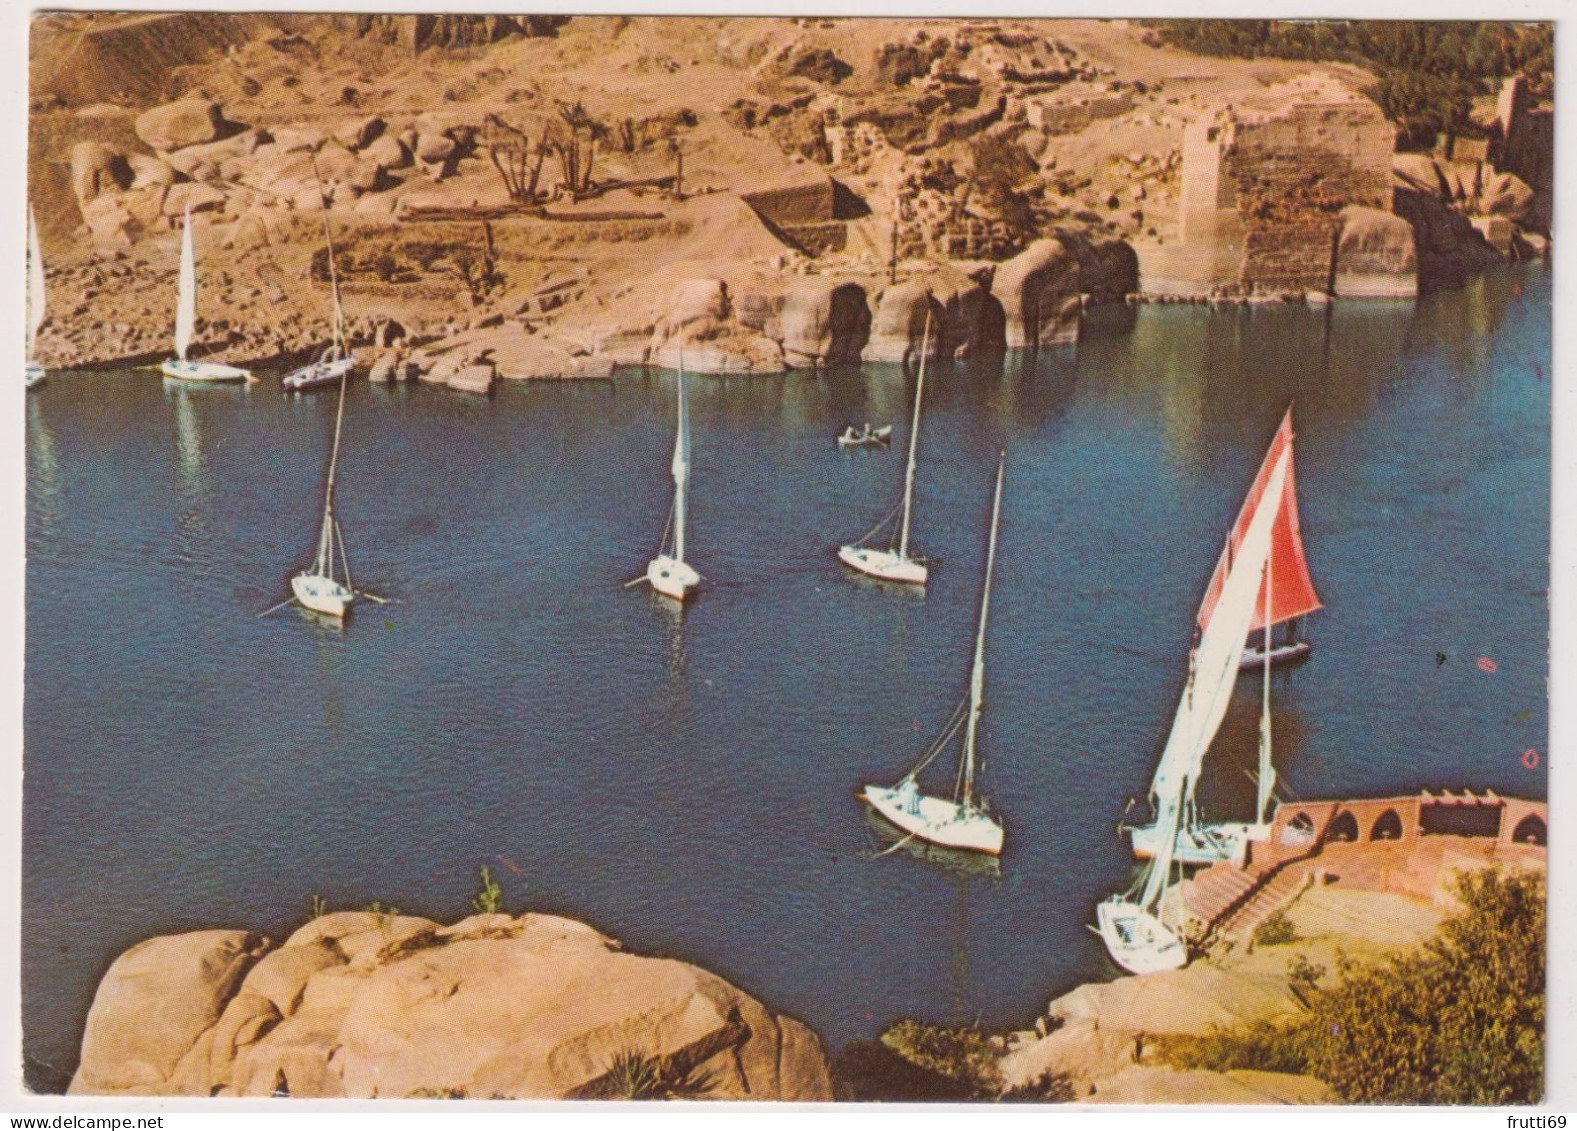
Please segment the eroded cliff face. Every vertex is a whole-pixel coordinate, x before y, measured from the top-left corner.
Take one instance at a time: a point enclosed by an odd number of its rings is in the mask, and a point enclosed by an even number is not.
[[[147,939],[120,956],[104,976],[89,1014],[72,1095],[143,1095],[562,1099],[627,1096],[635,1089],[623,1066],[638,1062],[649,1071],[642,1096],[801,1101],[832,1099],[829,1066],[815,1033],[702,969],[676,960],[639,956],[584,923],[548,915],[476,915],[446,927],[421,917],[342,911],[317,917],[280,945],[246,930],[211,930]]]

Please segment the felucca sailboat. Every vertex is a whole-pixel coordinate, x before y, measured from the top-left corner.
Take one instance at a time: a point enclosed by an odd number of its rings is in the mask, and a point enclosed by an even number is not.
[[[1240,551],[1247,528],[1264,501],[1269,479],[1276,463],[1285,455],[1286,472],[1262,581],[1249,628],[1250,640],[1258,634],[1263,647],[1246,652],[1239,664],[1244,669],[1259,667],[1263,673],[1256,822],[1202,823],[1191,806],[1176,836],[1174,855],[1181,864],[1204,865],[1235,858],[1245,841],[1261,840],[1267,834],[1275,775],[1272,759],[1272,721],[1270,699],[1270,668],[1294,646],[1272,642],[1273,626],[1321,607],[1312,585],[1302,547],[1293,478],[1293,435],[1290,408],[1277,432],[1235,522],[1227,546],[1210,581],[1198,618],[1201,631],[1209,623],[1218,605],[1226,574]],[[1141,858],[1156,855],[1160,828],[1154,824],[1129,829],[1134,853]],[[1310,648],[1306,641],[1295,644],[1302,655]]]
[[[1271,572],[1276,582],[1273,588],[1268,577],[1251,626],[1248,645],[1241,659],[1244,667],[1283,663],[1307,656],[1312,646],[1297,634],[1303,618],[1322,607],[1311,578],[1302,541],[1293,463],[1290,454],[1280,513],[1272,531]],[[1202,600],[1196,621],[1202,632],[1219,597],[1227,567],[1241,541],[1253,509],[1266,488],[1269,472],[1283,450],[1292,451],[1294,436],[1290,407],[1277,431],[1230,534]],[[1286,626],[1281,640],[1273,640],[1270,628]]]
[[[334,511],[336,479],[349,370],[340,377],[341,385],[325,494],[325,504],[316,553],[312,566],[291,578],[293,595],[298,603],[309,610],[337,618],[344,616],[357,595],[352,583],[342,535]],[[336,575],[336,552],[344,578],[343,583]]]
[[[988,812],[983,799],[976,792],[978,726],[983,708],[985,639],[1000,513],[1006,453],[999,458],[978,632],[968,696],[929,751],[895,786],[865,785],[860,796],[883,818],[913,838],[946,848],[974,851],[996,856],[1001,854],[1005,830]],[[921,793],[916,776],[935,760],[957,733],[961,721],[965,728],[963,749],[953,794],[949,799]]]
[[[287,391],[303,391],[324,386],[339,380],[351,371],[355,364],[355,358],[349,347],[337,278],[337,271],[326,203],[323,199],[321,181],[319,181],[320,212],[324,231],[331,285],[333,316],[330,344],[313,362],[283,377],[282,384]],[[317,167],[314,155],[313,168],[316,178]]]
[[[1195,823],[1195,790],[1205,755],[1223,720],[1240,667],[1242,645],[1254,616],[1272,547],[1272,531],[1280,513],[1291,462],[1291,451],[1284,448],[1274,462],[1264,490],[1252,509],[1241,540],[1228,563],[1219,592],[1197,648],[1191,653],[1188,679],[1150,790],[1157,818],[1150,832],[1156,851],[1134,887],[1097,905],[1098,931],[1114,961],[1135,975],[1180,967],[1186,963],[1189,953],[1174,912],[1162,905],[1178,856],[1179,831]],[[1262,773],[1262,796],[1269,793]]]
[[[910,534],[917,447],[931,321],[928,313],[924,332],[917,382],[900,520],[897,539],[888,549],[866,546],[866,542],[888,525],[892,518],[892,513],[856,543],[842,546],[837,551],[839,559],[856,570],[882,580],[919,585],[925,585],[929,570],[923,560],[910,555]]]
[[[25,387],[30,390],[36,388],[46,380],[46,370],[42,364],[33,358],[37,336],[45,318],[46,310],[46,292],[44,271],[33,210],[30,205],[28,217],[28,312],[27,359],[25,373]]]
[[[166,377],[193,382],[221,382],[242,381],[250,379],[250,371],[216,362],[187,360],[187,353],[195,327],[197,286],[190,204],[185,210],[178,281],[178,297],[175,333],[176,357],[161,364],[161,371]]]
[[[686,509],[690,462],[688,412],[683,364],[681,360],[678,376],[678,423],[671,469],[675,487],[670,526],[657,556],[650,562],[644,579],[660,594],[682,603],[703,578],[685,559]]]

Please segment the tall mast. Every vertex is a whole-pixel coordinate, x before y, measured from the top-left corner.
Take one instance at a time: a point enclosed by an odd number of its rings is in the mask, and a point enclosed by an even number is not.
[[[916,466],[917,443],[924,381],[931,323],[929,305],[924,332],[911,429],[911,435],[905,481],[900,541],[898,553],[900,559],[906,559],[909,540],[914,478]]]
[[[340,447],[348,373],[341,374],[341,387],[338,402],[333,443],[325,493],[325,508],[318,552],[318,558],[315,568],[320,576],[332,577],[334,528],[333,507],[337,468],[337,460]]]
[[[686,497],[689,466],[688,423],[683,361],[681,356],[678,381],[678,424],[672,469],[676,489],[674,507],[675,529],[674,558],[683,562],[686,519]]]
[[[190,203],[188,203],[185,212],[181,253],[178,276],[178,303],[175,332],[176,354],[185,362],[188,347],[194,330],[196,299],[195,255],[193,241]]]
[[[971,807],[975,771],[978,725],[983,706],[983,692],[985,645],[989,600],[996,548],[1005,465],[1005,449],[1000,454],[994,497],[991,528],[981,608],[980,620],[970,686],[970,705],[965,742],[965,761],[962,792],[962,801],[965,808]]]
[[[1257,824],[1267,824],[1267,812],[1275,779],[1272,761],[1272,736],[1270,706],[1270,691],[1272,632],[1273,553],[1266,559],[1264,589],[1265,596],[1264,607],[1264,656],[1260,737],[1257,808],[1256,813]]]
[[[318,186],[320,205],[320,215],[325,235],[333,305],[333,337],[335,345],[341,349],[345,348],[343,315],[337,279],[337,273],[326,203],[314,152],[311,159],[315,179]]]

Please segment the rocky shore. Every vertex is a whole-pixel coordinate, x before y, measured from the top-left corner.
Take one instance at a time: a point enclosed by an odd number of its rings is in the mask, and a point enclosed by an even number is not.
[[[178,231],[189,208],[198,246],[199,316],[194,354],[269,368],[322,348],[331,322],[324,219],[332,226],[350,333],[366,376],[487,393],[497,380],[606,378],[616,365],[645,364],[732,375],[914,357],[930,320],[936,354],[1060,346],[1077,340],[1084,306],[1111,301],[1273,302],[1412,296],[1549,248],[1547,194],[1543,112],[1515,89],[1482,112],[1499,150],[1393,154],[1395,128],[1361,92],[1366,74],[1344,64],[1204,59],[1156,47],[1125,21],[660,20],[258,16],[52,14],[36,22],[28,176],[48,268],[49,314],[37,352],[50,368],[101,366],[165,357],[173,321]],[[164,81],[127,85],[127,62],[148,57]]]
[[[817,1101],[833,1098],[829,1068],[818,1038],[802,1023],[774,1012],[716,976],[677,960],[638,956],[584,923],[549,915],[478,914],[446,927],[421,917],[375,912],[334,912],[313,919],[280,944],[247,930],[211,930],[151,938],[122,954],[104,975],[91,1006],[71,1095],[495,1099],[654,1098],[669,1094],[711,1099]]]

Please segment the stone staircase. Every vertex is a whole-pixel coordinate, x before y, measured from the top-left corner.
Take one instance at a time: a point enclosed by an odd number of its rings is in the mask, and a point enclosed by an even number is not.
[[[1195,925],[1194,932],[1197,939],[1247,937],[1264,921],[1290,904],[1307,887],[1310,871],[1301,865],[1308,857],[1298,857],[1261,869],[1239,869],[1228,863],[1218,863],[1207,868],[1182,884],[1183,905]]]

